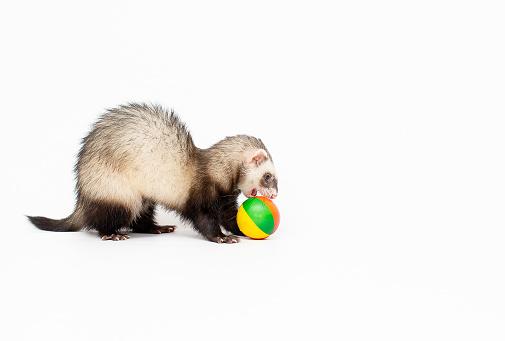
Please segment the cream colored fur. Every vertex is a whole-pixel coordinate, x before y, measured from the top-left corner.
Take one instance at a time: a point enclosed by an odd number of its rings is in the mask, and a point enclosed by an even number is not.
[[[226,187],[230,182],[235,170],[241,169],[241,180],[237,186],[246,196],[250,196],[252,190],[256,189],[264,196],[276,195],[272,189],[260,187],[260,181],[266,171],[275,176],[275,168],[267,152],[256,145],[262,141],[243,135],[227,138],[206,150],[196,148],[185,127],[176,116],[165,111],[161,107],[142,105],[131,105],[111,110],[101,117],[85,140],[76,169],[78,176],[77,188],[81,196],[91,201],[97,201],[123,205],[130,208],[135,217],[144,210],[143,203],[146,199],[163,205],[168,209],[181,210],[188,199],[189,191],[198,179],[198,155],[205,155],[208,175],[218,184]],[[264,155],[261,163],[251,162],[251,156],[261,150]],[[80,219],[79,205],[74,215],[76,220]]]
[[[87,199],[124,204],[135,212],[141,211],[143,199],[149,199],[162,204],[168,208],[179,209],[187,199],[188,191],[194,176],[194,165],[190,155],[195,147],[187,144],[180,130],[185,128],[177,121],[170,122],[164,113],[150,107],[132,108],[121,108],[121,114],[114,112],[103,117],[94,128],[96,133],[89,140],[78,167],[78,187]]]

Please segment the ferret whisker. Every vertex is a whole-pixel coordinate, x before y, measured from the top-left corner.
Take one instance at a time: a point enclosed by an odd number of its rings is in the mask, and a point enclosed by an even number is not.
[[[220,197],[224,198],[225,197],[234,197],[238,196],[234,194],[231,194],[227,195],[221,195]]]

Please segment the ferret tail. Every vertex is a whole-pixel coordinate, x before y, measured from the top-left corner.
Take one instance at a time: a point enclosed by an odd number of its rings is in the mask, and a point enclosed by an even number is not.
[[[41,230],[61,232],[77,231],[81,230],[82,226],[81,226],[75,222],[75,212],[68,217],[60,220],[51,219],[46,217],[36,216],[27,216],[31,223]]]

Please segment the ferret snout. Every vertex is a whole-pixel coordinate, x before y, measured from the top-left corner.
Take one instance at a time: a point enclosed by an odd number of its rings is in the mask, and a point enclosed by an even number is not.
[[[260,194],[265,197],[271,199],[275,199],[277,196],[277,191],[274,189],[260,189]]]
[[[272,189],[269,191],[269,195],[268,198],[273,199],[275,199],[277,196],[277,191],[276,189]]]

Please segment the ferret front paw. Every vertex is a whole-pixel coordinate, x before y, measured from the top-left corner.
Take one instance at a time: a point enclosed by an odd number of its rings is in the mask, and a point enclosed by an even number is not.
[[[131,237],[128,235],[124,234],[113,234],[109,235],[106,235],[102,236],[102,239],[103,241],[107,240],[111,240],[116,241],[129,239]]]
[[[229,244],[236,243],[240,242],[240,237],[236,236],[226,236],[222,237],[216,237],[212,240],[214,241],[221,244],[221,243],[225,243]]]

